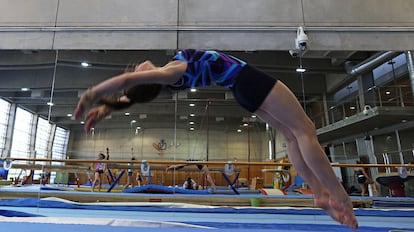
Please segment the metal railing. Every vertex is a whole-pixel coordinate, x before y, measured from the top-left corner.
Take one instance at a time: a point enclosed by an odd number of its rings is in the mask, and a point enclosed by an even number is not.
[[[364,108],[360,106],[360,96],[356,96],[347,99],[337,104],[331,104],[326,113],[322,110],[315,112],[309,112],[309,109],[322,109],[323,101],[308,103],[311,105],[308,109],[308,113],[315,124],[316,128],[321,128],[333,123],[346,119],[346,118],[363,112]],[[369,105],[371,108],[376,106],[383,107],[387,106],[410,107],[414,106],[413,94],[410,86],[404,85],[400,85],[394,86],[375,87],[368,89],[365,95],[365,105]]]

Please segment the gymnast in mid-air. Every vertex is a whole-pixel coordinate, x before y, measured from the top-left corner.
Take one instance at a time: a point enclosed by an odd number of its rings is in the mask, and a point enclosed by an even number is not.
[[[87,108],[92,107],[93,103],[99,102],[99,105],[89,110],[86,114],[85,130],[88,131],[112,111],[122,109],[137,103],[149,102],[158,96],[162,89],[167,88],[171,90],[182,90],[195,87],[205,87],[213,85],[219,85],[230,89],[238,103],[245,109],[254,114],[280,132],[285,136],[289,160],[311,188],[314,194],[315,205],[324,209],[333,219],[354,229],[359,226],[353,210],[352,202],[341,184],[336,177],[327,157],[317,139],[315,126],[306,114],[295,96],[283,82],[272,77],[250,65],[244,61],[230,55],[216,51],[188,49],[184,49],[177,52],[168,63],[160,67],[155,66],[150,60],[136,65],[134,70],[120,74],[104,81],[89,89],[81,96],[74,114],[75,118],[79,119]],[[122,91],[122,95],[112,95]]]

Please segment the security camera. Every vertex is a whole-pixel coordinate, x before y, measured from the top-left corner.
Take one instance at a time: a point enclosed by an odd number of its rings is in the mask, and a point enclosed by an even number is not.
[[[296,48],[302,51],[306,50],[308,48],[308,44],[309,40],[308,37],[304,31],[304,29],[303,27],[299,27],[297,30],[297,35],[295,41]]]
[[[370,112],[372,112],[372,109],[370,105],[365,105],[363,109],[363,113],[365,116],[369,115]]]
[[[299,55],[300,57],[300,51],[297,49],[291,49],[293,50],[289,50],[290,55],[294,58],[298,57]]]

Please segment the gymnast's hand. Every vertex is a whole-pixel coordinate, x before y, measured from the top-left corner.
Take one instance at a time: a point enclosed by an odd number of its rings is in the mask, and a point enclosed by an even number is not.
[[[86,132],[88,132],[92,129],[90,128],[94,128],[96,124],[97,123],[107,116],[111,113],[112,109],[106,105],[103,105],[93,108],[87,113],[86,118],[85,126],[84,128]]]
[[[79,119],[82,115],[86,108],[90,107],[96,100],[97,98],[96,94],[90,87],[88,90],[84,92],[79,101],[77,105],[77,107],[74,113],[74,115],[75,119]]]

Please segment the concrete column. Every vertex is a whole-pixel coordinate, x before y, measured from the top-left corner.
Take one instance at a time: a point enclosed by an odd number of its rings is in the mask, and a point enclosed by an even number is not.
[[[36,142],[36,132],[38,123],[39,115],[35,114],[33,117],[31,127],[30,146],[29,144],[30,152],[30,157],[28,158],[36,158],[37,152],[35,148]]]
[[[363,77],[359,76],[357,78],[358,86],[357,84],[358,88],[359,105],[359,109],[363,109],[365,105],[365,96],[364,91],[365,93],[364,88],[365,90],[363,83],[362,78]]]
[[[336,157],[334,145],[330,144],[332,145],[329,145],[329,153],[330,151],[331,161],[334,162],[338,162],[336,159]]]
[[[372,71],[361,75],[358,79],[359,92],[360,100],[360,107],[361,111],[363,109],[365,105],[369,105],[372,107],[376,105],[376,101],[377,101],[375,92],[374,90],[368,91],[368,89],[372,88],[374,85],[374,80]]]
[[[12,144],[13,131],[15,119],[16,109],[16,104],[11,104],[10,106],[9,113],[8,124],[7,128],[6,135],[5,147],[3,153],[2,158],[9,157],[10,157],[11,146]]]
[[[323,108],[325,121],[325,125],[323,126],[326,126],[330,124],[329,111],[327,100],[327,98],[326,93],[323,93]]]
[[[414,51],[407,51],[406,54],[407,65],[408,67],[409,75],[411,82],[411,86],[413,97],[414,95]]]
[[[375,154],[373,142],[372,136],[367,135],[364,139],[366,152],[368,156],[369,162],[369,163],[373,164],[377,164],[377,160]],[[370,168],[371,176],[374,177],[378,175],[378,168]]]
[[[53,142],[55,137],[55,133],[57,126],[56,124],[53,124],[51,129],[50,132],[48,141],[47,150],[47,158],[53,159]]]

